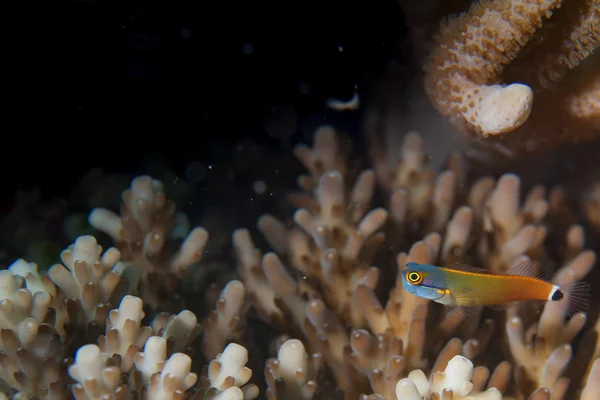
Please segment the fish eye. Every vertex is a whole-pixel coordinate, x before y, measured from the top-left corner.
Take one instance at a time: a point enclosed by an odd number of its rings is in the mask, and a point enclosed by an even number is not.
[[[423,279],[423,278],[422,274],[418,272],[413,271],[406,274],[406,279],[412,284],[417,285],[421,283]]]

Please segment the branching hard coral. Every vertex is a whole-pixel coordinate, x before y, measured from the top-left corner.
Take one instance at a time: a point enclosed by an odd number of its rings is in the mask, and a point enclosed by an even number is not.
[[[151,323],[153,334],[161,336],[167,339],[169,347],[169,353],[178,352],[192,353],[190,347],[195,340],[202,332],[202,327],[198,322],[196,315],[192,312],[188,310],[183,310],[177,314],[159,313],[155,317]]]
[[[282,222],[270,215],[264,215],[259,219],[258,226],[271,245],[282,257],[287,256],[291,265],[308,283],[321,290],[328,307],[340,316],[345,325],[357,327],[364,324],[364,317],[358,312],[353,299],[354,288],[360,281],[374,288],[378,279],[378,270],[371,267],[372,258],[383,239],[383,235],[378,232],[386,222],[388,213],[384,208],[378,208],[368,212],[374,188],[374,176],[371,170],[365,170],[360,174],[351,190],[345,185],[343,171],[321,169],[324,164],[318,160],[324,149],[317,147],[312,151],[301,146],[295,153],[303,155],[304,162],[310,164],[314,183],[304,195],[307,209],[303,208],[296,211],[294,219],[298,227],[287,229]],[[329,143],[328,152],[337,150],[336,138],[328,131],[318,130],[315,135],[315,146],[321,146],[323,142]]]
[[[553,398],[559,399],[563,398],[569,383],[568,379],[561,376],[571,359],[572,351],[570,344],[586,323],[586,315],[578,312],[565,323],[564,321],[569,312],[570,295],[567,288],[565,299],[555,302],[547,302],[538,323],[530,327],[524,332],[522,320],[517,315],[507,322],[506,329],[511,352],[518,366],[516,377],[519,390],[526,395],[531,394],[535,388],[546,387],[552,391]],[[570,263],[562,268],[557,274],[557,283],[564,285],[583,279],[589,272],[595,264],[596,258],[592,252],[584,252]]]
[[[63,343],[57,331],[49,324],[40,324],[33,318],[26,318],[13,330],[3,327],[0,337],[0,364],[1,368],[0,377],[3,383],[17,390],[16,398],[22,398],[36,397],[44,399],[60,399],[64,397],[63,374],[61,363]]]
[[[57,287],[47,275],[40,275],[37,264],[28,262],[21,258],[10,265],[7,269],[18,279],[23,278],[25,288],[32,294],[34,299],[37,297],[39,302],[40,297],[47,302],[47,312],[53,313],[53,326],[62,337],[65,337],[67,333],[65,329],[69,318],[61,296]],[[22,292],[21,296],[26,296],[25,292]],[[40,307],[39,312],[45,313]],[[46,318],[44,321],[50,321]],[[17,319],[22,321],[22,318]]]
[[[294,155],[302,164],[310,174],[300,176],[297,181],[299,187],[307,193],[312,193],[316,188],[318,181],[325,172],[330,171],[337,171],[346,176],[348,169],[346,156],[342,153],[340,144],[336,136],[335,128],[329,125],[322,125],[314,132],[313,148],[303,144],[296,145],[293,151]],[[299,207],[306,207],[302,205],[295,204]],[[302,203],[302,200],[295,201]],[[299,198],[295,197],[291,201]],[[312,201],[308,200],[309,204]]]
[[[140,280],[139,289],[146,302],[155,308],[162,301],[175,291],[176,281],[184,276],[190,267],[201,260],[208,237],[208,232],[203,228],[197,227],[188,232],[186,216],[176,212],[174,203],[166,199],[163,183],[148,176],[141,176],[132,180],[130,188],[122,193],[121,216],[109,210],[102,208],[96,208],[89,214],[89,223],[95,228],[111,236],[120,252],[122,260],[135,267]],[[168,241],[180,236],[185,238],[178,251],[174,254],[169,253]]]
[[[267,321],[277,327],[284,329],[285,323],[285,318],[283,313],[276,303],[276,295],[274,289],[270,286],[262,269],[262,252],[254,245],[249,231],[245,229],[239,229],[234,231],[232,240],[237,260],[237,270],[246,288],[246,295],[252,305],[259,314],[263,320]]]
[[[37,265],[21,260],[14,262],[9,269],[0,273],[0,378],[4,384],[14,388],[10,398],[59,399],[64,399],[70,389],[77,399],[99,398],[104,395],[129,399],[130,393],[139,393],[145,399],[177,399],[194,384],[195,378],[185,373],[192,361],[187,355],[174,352],[186,349],[199,334],[199,325],[194,314],[186,310],[175,316],[159,314],[152,323],[153,327],[140,325],[144,316],[142,299],[124,295],[117,288],[120,281],[119,251],[112,248],[103,253],[93,236],[81,236],[61,254],[64,265],[57,264],[49,269],[48,276],[39,274]],[[163,343],[165,357],[172,354],[168,361],[144,381],[150,385],[152,394],[147,394],[135,368],[136,356],[152,334]],[[75,363],[69,370],[72,378],[80,383],[69,389],[65,368],[70,363],[67,359],[72,345],[89,338],[90,326],[101,329],[106,323],[106,333],[98,339],[99,346],[88,344],[80,348]],[[112,309],[113,304],[120,303],[119,309]],[[130,378],[123,382],[121,374]]]
[[[499,180],[484,202],[482,216],[483,234],[479,246],[480,256],[487,261],[489,270],[499,273],[506,271],[518,256],[524,254],[534,255],[541,248],[546,236],[546,228],[540,225],[547,213],[549,208],[548,201],[544,198],[545,192],[543,187],[533,188],[528,194],[522,206],[520,204],[520,178],[513,174],[505,174]]]
[[[581,312],[570,317],[573,282],[583,279],[596,263],[596,254],[588,248],[582,210],[570,207],[563,189],[534,186],[521,199],[522,181],[516,174],[467,177],[467,166],[461,155],[453,155],[439,173],[429,166],[420,135],[408,135],[396,166],[381,189],[389,209],[377,208],[375,173],[369,169],[352,169],[353,160],[344,153],[337,132],[325,125],[315,133],[314,147],[298,146],[294,152],[309,172],[298,180],[301,191],[288,198],[298,209],[290,220],[264,214],[257,223],[272,251],[258,249],[248,229],[239,228],[232,234],[238,278],[202,294],[213,310],[202,318],[205,334],[194,312],[178,308],[178,314],[155,311],[165,306],[164,294],[178,295],[175,283],[183,277],[188,267],[200,259],[207,237],[201,227],[189,234],[178,256],[171,254],[165,240],[188,235],[176,232],[178,219],[160,184],[148,177],[137,178],[123,196],[122,217],[97,208],[89,218],[118,242],[104,253],[93,236],[80,236],[62,255],[62,264],[53,265],[48,275],[40,274],[36,265],[20,259],[0,274],[0,378],[8,399],[64,399],[71,394],[77,399],[133,399],[250,400],[259,397],[260,377],[251,384],[252,370],[263,370],[268,400],[292,399],[447,400],[586,400],[598,398],[600,322]],[[539,304],[511,305],[504,311],[484,309],[454,310],[413,295],[402,287],[402,270],[411,261],[447,268],[457,263],[480,267],[501,274],[519,263],[532,262],[539,275],[555,275],[554,282],[562,286],[566,299]],[[127,265],[141,269],[140,298],[126,292],[139,286],[127,287]],[[594,195],[586,199],[588,221],[593,225]],[[270,327],[254,320],[257,313]]]
[[[239,281],[235,280],[228,283],[221,293],[218,300],[216,309],[210,312],[208,316],[204,319],[203,326],[204,332],[202,348],[204,355],[207,359],[213,359],[217,354],[219,349],[223,349],[229,342],[234,341],[239,343],[244,329],[244,308],[245,292],[244,285]]]
[[[149,400],[154,399],[158,400],[161,399],[175,398],[184,399],[186,391],[190,389],[197,382],[197,374],[190,372],[192,361],[190,357],[181,353],[175,353],[164,362],[163,367],[160,372],[152,375],[150,379],[150,384],[144,392]]]
[[[593,361],[591,370],[588,376],[586,384],[581,394],[580,400],[592,400],[597,398],[600,393],[600,358],[597,358]]]
[[[283,331],[302,337],[310,344],[310,351],[321,353],[335,377],[338,384],[346,393],[352,393],[367,382],[356,376],[349,360],[349,341],[348,332],[338,315],[326,306],[319,293],[304,280],[294,279],[278,256],[273,253],[267,253],[262,258],[252,243],[247,231],[239,229],[234,235],[238,255],[240,275],[244,278],[249,276],[250,280],[245,281],[245,286],[256,293],[251,297],[253,306]],[[253,263],[260,260],[259,266]]]
[[[148,339],[152,334],[152,328],[145,326],[141,326],[141,321],[145,315],[142,310],[143,306],[142,300],[133,296],[125,296],[121,302],[118,309],[114,309],[110,311],[107,321],[106,334],[99,337],[98,341],[99,347],[103,353],[107,354],[113,357],[117,354],[120,358],[119,362],[122,371],[127,372],[133,367],[135,354],[141,350]]]
[[[434,231],[412,246],[410,253],[397,256],[399,269],[410,260],[429,264],[448,265],[456,262],[479,263],[501,274],[516,263],[529,259],[535,262],[538,269],[551,268],[544,248],[548,232],[546,221],[550,207],[545,188],[538,186],[532,188],[521,205],[521,181],[515,174],[504,174],[497,182],[491,177],[480,178],[468,192],[459,191],[455,177],[464,174],[462,163],[452,160],[446,173],[448,183],[428,170],[419,137],[413,134],[407,140],[395,175],[403,185],[396,190],[401,218],[398,225],[405,227],[418,218],[419,213],[407,214],[410,195],[423,199],[414,203],[421,207],[426,203],[439,212],[423,211],[422,215],[436,223],[420,223],[411,233]],[[493,335],[494,322],[490,320],[480,321],[479,311],[467,318],[459,313],[441,312],[437,307],[428,319],[428,301],[406,293],[399,284],[391,293],[385,307],[381,306],[372,286],[360,284],[354,288],[355,303],[367,319],[368,330],[352,330],[350,343],[352,367],[369,378],[371,389],[380,394],[391,393],[395,380],[400,379],[405,368],[421,368],[427,365],[426,360],[444,348],[445,354],[477,358]],[[261,292],[262,298],[274,308],[284,305],[281,311],[270,315],[293,316],[294,325],[301,326],[306,317],[311,323],[305,326],[304,336],[313,347],[311,329],[327,325],[326,329],[318,329],[321,345],[314,348],[323,353],[326,365],[333,369],[338,384],[348,398],[360,385],[348,386],[348,377],[357,375],[346,364],[345,354],[348,347],[344,332],[328,307],[327,294],[321,294],[318,286],[310,288],[310,279],[302,284],[308,288],[302,290],[279,259],[270,253],[265,256],[260,270],[260,253],[246,236],[238,232],[237,239],[245,236],[246,261],[255,268],[251,279],[257,279],[270,290]],[[565,234],[564,261],[573,263],[592,262],[593,253],[583,251],[585,234],[579,225],[571,225]],[[265,232],[271,232],[269,243],[283,255],[292,253],[289,244],[282,240],[290,231],[283,223],[263,217],[258,224]],[[505,362],[499,364],[495,374],[504,390],[508,387],[510,365]],[[301,291],[309,297],[324,297],[325,302],[316,299],[303,315]],[[455,202],[463,197],[468,205],[456,208]],[[510,307],[508,315],[515,316],[524,311]],[[578,315],[571,322],[581,328],[582,316]],[[445,343],[454,334],[465,336],[465,342],[455,338]],[[545,390],[536,384],[536,396],[542,396]],[[435,318],[438,323],[426,330],[427,323]],[[319,309],[318,318],[311,317],[311,310]],[[554,214],[558,213],[559,206],[554,199]],[[303,270],[308,279],[315,272]],[[565,340],[572,341],[574,334]]]
[[[163,336],[155,336],[152,327],[140,325],[144,316],[142,299],[129,295],[124,297],[118,309],[111,310],[107,323],[106,334],[98,339],[98,345],[91,344],[81,347],[76,354],[75,363],[69,367],[69,374],[77,383],[71,389],[76,399],[91,399],[108,397],[119,399],[128,399],[137,394],[141,399],[181,399],[196,384],[197,376],[190,371],[192,359],[187,355],[177,352],[178,348],[168,350],[170,340],[175,337],[179,348],[184,348],[195,336],[191,334],[190,324],[173,322],[181,319],[175,315],[164,329],[160,329],[158,333]]]
[[[598,318],[594,326],[591,330],[595,333],[595,344],[592,351],[590,359],[591,360],[588,369],[585,374],[585,378],[586,376],[589,382],[592,376],[597,376],[598,374],[597,360],[600,359],[600,318]],[[595,372],[592,372],[594,367],[595,368]]]
[[[355,328],[363,326],[362,318],[366,317],[373,330],[372,320],[378,313],[372,309],[365,309],[370,304],[375,304],[373,294],[378,275],[374,269],[354,270],[360,273],[348,282],[348,278],[335,282],[330,275],[330,263],[325,256],[334,254],[335,247],[342,247],[333,240],[338,236],[344,237],[342,228],[359,219],[366,210],[365,204],[350,209],[363,209],[358,214],[342,213],[345,192],[342,175],[338,172],[323,172],[314,191],[317,202],[303,201],[320,211],[324,227],[311,221],[307,211],[299,210],[295,217],[297,223],[303,227],[303,232],[287,229],[283,223],[270,216],[263,216],[259,221],[259,226],[273,247],[283,255],[289,254],[293,266],[300,271],[304,280],[296,282],[278,257],[268,252],[261,260],[260,252],[254,246],[246,231],[238,231],[234,236],[238,257],[240,274],[251,292],[260,313],[268,318],[289,318],[311,345],[311,349],[321,352],[347,398],[362,386],[361,381],[370,374],[371,369],[363,370],[363,378],[353,368],[361,369],[360,359],[354,360],[354,367],[349,364],[350,346],[347,329],[343,327],[335,316],[335,310],[343,319],[347,326]],[[397,337],[404,344],[409,365],[422,366],[422,355],[424,344],[424,325],[427,314],[426,301],[407,294],[400,288],[396,299],[388,302],[391,308],[389,315],[398,332],[374,329],[377,334],[387,333],[387,338]],[[462,209],[450,234],[451,242],[445,244],[444,253],[456,252],[458,247],[463,246],[469,233],[470,224],[467,220],[466,228],[458,228],[470,214]],[[440,252],[441,239],[433,235],[419,247],[415,247],[411,254],[422,262],[433,263]],[[361,318],[347,318],[345,313],[335,306],[340,303],[330,296],[336,291],[351,298],[344,301],[348,305],[353,304],[353,313]],[[438,203],[447,210],[440,213],[439,226],[445,226],[453,201],[442,200]],[[349,254],[350,244],[356,249],[361,248],[350,241],[342,242],[346,247],[341,254]],[[394,316],[405,293],[403,314],[399,317]],[[357,183],[353,192],[363,191],[370,186]],[[294,257],[294,246],[300,247],[302,257]],[[308,302],[301,297],[302,293],[318,299]],[[357,232],[365,231],[366,217]],[[354,254],[349,262],[361,256],[363,252]],[[448,185],[452,194],[455,184],[453,180]],[[342,268],[347,276],[354,268]],[[367,271],[372,271],[373,277],[368,279]],[[281,240],[287,235],[290,241]],[[406,262],[404,254],[401,263]],[[321,263],[317,259],[321,253]],[[413,319],[415,328],[411,329]],[[372,227],[368,232],[374,232]]]
[[[573,91],[573,80],[564,77],[587,58],[592,60],[590,69],[580,69],[592,77],[599,64],[591,59],[591,55],[600,47],[600,3],[596,0],[578,0],[566,2],[559,0],[481,0],[473,3],[468,11],[442,24],[433,50],[425,67],[425,88],[430,99],[439,112],[448,118],[464,132],[486,138],[499,137],[498,145],[516,151],[532,150],[599,136],[600,93],[593,77]],[[563,85],[558,90],[554,87],[559,82]]]
[[[584,201],[584,206],[585,214],[589,222],[593,228],[600,232],[600,182],[596,182],[592,187],[590,191],[587,195]]]
[[[37,397],[43,399],[61,399],[64,395],[62,359],[65,340],[65,331],[66,313],[58,296],[57,289],[49,279],[39,275],[35,264],[30,264],[23,260],[17,260],[8,270],[0,271],[0,355],[0,379],[15,390],[15,398]]]
[[[266,361],[265,376],[269,387],[266,392],[267,400],[312,400],[317,389],[317,376],[322,365],[322,360],[320,354],[308,355],[301,341],[294,339],[289,339],[282,344],[278,352],[277,358],[272,358]]]
[[[404,291],[400,284],[392,292],[384,310],[371,292],[359,287],[356,293],[361,299],[360,303],[364,313],[370,317],[370,327],[377,337],[372,336],[366,331],[353,331],[351,345],[353,351],[351,357],[354,366],[369,376],[371,386],[376,393],[388,398],[398,380],[404,376],[405,369],[422,368],[427,366],[426,359],[440,349],[443,344],[457,328],[459,323],[466,327],[463,319],[465,315],[448,313],[439,320],[437,326],[431,328],[428,336],[426,325],[429,304],[424,300]],[[468,340],[464,344],[458,339],[451,339],[439,354],[434,370],[452,356],[460,353],[474,359],[483,349],[489,340],[494,326],[487,322],[483,325],[492,329],[480,328],[479,337]],[[402,253],[398,257],[398,271],[409,261],[415,261],[421,263],[434,263],[440,247],[440,235],[432,234],[423,241],[415,243],[408,255]]]
[[[372,292],[363,287],[359,287],[356,292],[360,299],[359,303],[364,313],[368,316],[371,329],[376,334],[381,335],[391,328],[396,337],[401,338],[405,346],[410,342],[411,322],[415,313],[421,314],[420,320],[427,315],[426,310],[418,310],[428,304],[425,300],[403,291],[399,274],[402,267],[409,261],[414,261],[427,264],[448,265],[458,262],[469,263],[468,255],[472,248],[473,243],[477,233],[477,220],[474,216],[474,210],[481,214],[479,202],[483,203],[485,196],[477,193],[478,189],[473,189],[473,208],[466,206],[461,207],[456,210],[448,222],[444,222],[445,228],[443,236],[437,233],[426,235],[424,239],[413,244],[408,255],[403,252],[397,256],[398,276],[396,287],[391,293],[384,311]],[[463,320],[463,316],[459,313],[447,313],[439,323],[437,333],[432,336],[438,336],[438,340],[445,341]],[[415,337],[422,341],[423,333],[416,333]],[[441,344],[430,343],[437,349]],[[421,367],[418,363],[410,366],[416,368]],[[492,187],[486,185],[488,192]],[[470,334],[474,334],[472,326]],[[478,318],[472,318],[475,322]]]
[[[204,389],[202,393],[204,397],[199,397],[199,399],[216,400],[252,400],[258,396],[258,389],[256,385],[248,383],[252,376],[252,372],[249,368],[245,366],[248,360],[248,352],[244,347],[234,343],[231,343],[220,353],[209,363],[206,374],[201,385]]]
[[[488,389],[483,391],[487,378],[485,368],[475,368],[470,360],[462,356],[457,355],[448,362],[444,371],[435,371],[428,379],[423,371],[419,369],[411,371],[406,378],[397,381],[393,391],[385,395],[380,394],[367,396],[362,396],[362,400],[431,400],[435,399],[448,400],[502,400],[502,394],[497,388],[489,386],[494,380],[489,381]]]
[[[106,398],[129,399],[133,391],[140,390],[140,398],[149,400],[176,399],[183,399],[185,394],[197,381],[197,375],[190,372],[191,360],[189,356],[181,353],[176,353],[166,359],[166,339],[157,337],[152,337],[145,343],[144,352],[135,353],[135,370],[126,383],[122,382],[121,371],[117,366],[112,365],[107,354],[102,352],[98,346],[92,344],[81,347],[77,352],[74,364],[69,367],[69,374],[78,383],[73,386],[73,394],[77,400],[86,400]]]
[[[459,160],[450,168],[439,175],[428,166],[428,157],[424,150],[422,138],[417,132],[409,132],[405,137],[401,151],[396,166],[385,173],[388,177],[382,177],[382,172],[378,173],[381,181],[390,183],[387,191],[390,195],[389,206],[390,218],[394,224],[396,234],[408,234],[410,238],[434,231],[441,231],[447,222],[455,203],[458,185],[464,173]]]
[[[258,221],[258,226],[269,242],[282,256],[286,256],[294,270],[293,274],[289,273],[280,258],[272,253],[265,254],[261,263],[262,271],[258,269],[259,254],[254,250],[250,239],[244,231],[237,231],[234,238],[238,252],[240,275],[246,279],[245,283],[262,315],[280,320],[284,316],[292,322],[292,326],[311,344],[311,350],[322,353],[338,382],[348,396],[362,384],[360,377],[356,375],[347,358],[349,348],[348,327],[361,327],[366,323],[354,296],[354,289],[360,284],[374,289],[379,275],[378,269],[371,266],[371,260],[384,237],[378,231],[386,221],[387,211],[381,208],[367,212],[374,188],[374,175],[369,169],[360,173],[352,189],[348,190],[342,172],[334,170],[323,170],[319,155],[339,149],[333,132],[321,129],[316,132],[315,151],[302,147],[296,153],[304,155],[304,163],[310,166],[311,176],[304,179],[305,194],[295,196],[309,209],[299,209],[293,217],[298,227],[288,228],[273,216],[265,215]],[[268,289],[259,291],[267,282]],[[290,332],[290,325],[284,329]]]
[[[63,264],[57,264],[48,269],[48,276],[65,294],[67,298],[66,307],[69,313],[69,319],[71,324],[85,327],[92,323],[103,328],[110,309],[110,301],[116,298],[117,302],[123,293],[116,292],[124,266],[119,262],[120,252],[115,248],[111,248],[102,253],[102,248],[93,236],[86,235],[78,238],[74,243],[61,253]]]
[[[405,362],[410,369],[424,367],[423,358],[425,331],[425,322],[427,317],[429,304],[427,300],[413,295],[405,291],[397,284],[390,294],[389,298],[384,311],[371,289],[362,285],[358,287],[355,295],[361,310],[368,319],[369,327],[374,334],[395,338],[399,339],[403,350],[403,354]],[[408,255],[404,254],[398,256],[398,270],[408,261],[430,264],[435,262],[437,252],[425,240],[414,244]],[[352,339],[355,360],[361,358],[360,354],[365,350],[364,341],[358,339],[355,332]]]
[[[436,327],[426,331],[429,309],[428,301],[405,292],[399,280],[383,309],[375,293],[376,274],[371,281],[364,276],[351,286],[340,281],[335,285],[328,285],[329,262],[306,262],[312,258],[330,252],[332,247],[338,247],[328,234],[323,234],[306,211],[298,210],[294,218],[304,232],[288,227],[273,217],[264,215],[259,221],[259,227],[270,243],[281,255],[290,258],[301,279],[295,279],[280,258],[272,253],[262,254],[254,246],[247,231],[239,230],[233,235],[238,257],[238,270],[247,287],[254,305],[262,316],[277,324],[283,331],[300,333],[313,351],[319,351],[347,399],[362,388],[364,377],[368,377],[372,388],[377,392],[388,393],[406,369],[427,367],[426,360],[442,348],[447,348],[446,354],[477,357],[490,339],[495,324],[487,319],[480,327],[478,313],[468,318],[459,313],[441,313]],[[530,193],[522,211],[519,207],[519,178],[509,175],[502,177],[496,187],[492,178],[481,179],[471,190],[467,197],[470,205],[457,208],[453,215],[454,204],[459,195],[456,177],[464,174],[461,163],[456,161],[439,178],[427,168],[419,136],[413,135],[407,141],[396,174],[396,193],[403,192],[405,201],[394,203],[407,211],[410,196],[414,196],[412,213],[395,213],[403,218],[396,221],[401,227],[425,217],[411,233],[432,230],[441,232],[427,234],[422,241],[415,243],[408,254],[402,253],[397,258],[398,271],[409,261],[445,265],[469,260],[468,255],[478,248],[481,260],[506,269],[514,259],[542,246],[545,235],[538,235],[537,240],[519,234],[526,222],[540,223],[548,209],[543,190],[537,188]],[[340,173],[323,172],[312,192],[316,201],[310,202],[310,193],[306,193],[304,204],[309,204],[318,211],[339,209],[337,226],[342,226],[352,219],[351,214],[343,214],[344,180]],[[358,319],[347,319],[330,293],[343,286],[356,308],[353,313],[367,319],[365,325]],[[324,224],[334,225],[333,213],[321,214]],[[460,341],[445,342],[458,332],[470,340]],[[294,247],[301,244],[303,258],[294,257]],[[487,232],[483,239],[475,239],[481,231]],[[342,317],[346,327],[342,325],[336,314]],[[366,326],[373,334],[366,330],[355,330]],[[495,255],[507,253],[504,258]]]

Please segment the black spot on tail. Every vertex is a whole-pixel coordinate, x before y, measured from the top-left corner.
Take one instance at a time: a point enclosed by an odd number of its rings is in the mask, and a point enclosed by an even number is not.
[[[552,296],[551,300],[554,301],[556,301],[560,300],[564,297],[564,293],[560,290],[556,290]]]

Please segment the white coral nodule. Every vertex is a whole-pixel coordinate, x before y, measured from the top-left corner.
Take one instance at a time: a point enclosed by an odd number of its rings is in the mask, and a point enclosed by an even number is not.
[[[484,392],[472,394],[473,385],[471,381],[473,373],[473,364],[470,360],[463,356],[457,355],[450,360],[444,372],[436,372],[432,374],[429,381],[422,370],[415,370],[409,373],[408,377],[399,381],[396,386],[396,396],[398,400],[417,400],[437,398],[445,398],[451,391],[452,395],[450,398],[456,400],[502,400],[502,394],[497,388],[490,388]]]

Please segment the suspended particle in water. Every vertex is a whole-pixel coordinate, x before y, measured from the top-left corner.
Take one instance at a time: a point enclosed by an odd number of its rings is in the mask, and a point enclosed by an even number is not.
[[[189,182],[194,183],[199,183],[206,179],[207,173],[207,168],[202,162],[198,161],[191,161],[188,165],[185,171],[185,177]]]
[[[310,91],[310,88],[308,84],[303,82],[301,82],[298,88],[299,92],[303,95],[308,95]]]
[[[253,52],[253,46],[250,44],[244,44],[243,48],[243,52],[247,55],[251,55]]]
[[[183,28],[180,30],[180,34],[183,39],[189,39],[191,36],[192,31],[188,28]]]
[[[298,129],[298,115],[294,105],[284,104],[273,107],[270,114],[263,123],[263,127],[268,134],[275,139],[284,140],[288,139],[296,133]]]
[[[261,180],[258,180],[253,183],[253,188],[254,192],[260,195],[264,194],[266,192],[267,188],[266,184],[265,182]]]

